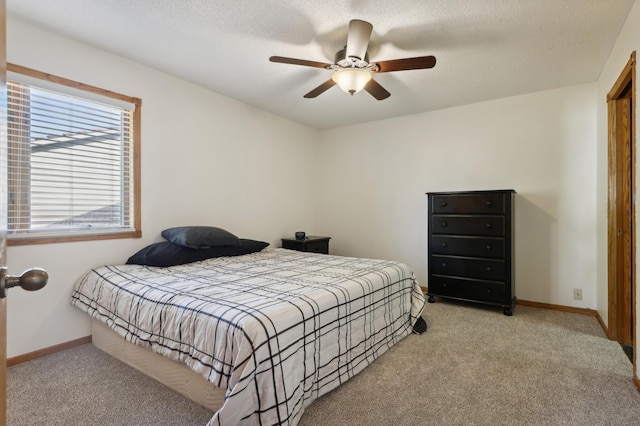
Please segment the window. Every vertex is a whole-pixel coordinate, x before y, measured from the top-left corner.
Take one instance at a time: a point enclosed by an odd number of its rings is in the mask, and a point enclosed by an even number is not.
[[[139,161],[141,100],[129,97],[9,63],[7,88],[8,106],[8,228],[9,245],[115,238],[140,237],[140,192]]]

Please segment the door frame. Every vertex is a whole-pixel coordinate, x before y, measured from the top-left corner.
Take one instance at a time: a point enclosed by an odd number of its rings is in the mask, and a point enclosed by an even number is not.
[[[607,95],[608,121],[608,265],[608,323],[607,332],[609,339],[619,341],[634,340],[636,332],[636,268],[635,264],[636,232],[635,207],[636,185],[636,122],[635,105],[637,100],[636,93],[636,52],[634,51],[619,77]],[[620,123],[620,119],[617,115],[617,106],[620,100],[630,98],[630,123]],[[629,179],[628,194],[616,194],[616,179]],[[625,167],[629,166],[626,172],[616,165],[616,156],[627,155]],[[622,254],[617,249],[618,229],[623,229],[622,236],[625,240]],[[617,280],[617,268],[622,268],[630,274],[629,279]],[[623,214],[629,214],[629,224],[619,224],[616,219]],[[634,378],[636,373],[637,350],[634,350]],[[622,212],[626,207],[630,207],[630,211]],[[621,154],[620,147],[626,152]],[[624,196],[628,196],[626,205]],[[620,176],[627,173],[631,176]]]
[[[7,209],[7,182],[6,167],[7,137],[7,102],[0,102],[0,170],[2,170],[0,177],[0,267],[6,266],[7,243],[6,245],[7,219],[6,215]],[[7,391],[6,368],[6,359],[7,355],[6,346],[6,298],[0,300],[0,426],[5,426],[7,419],[7,404],[6,395]],[[0,97],[6,99],[6,0],[0,0]]]

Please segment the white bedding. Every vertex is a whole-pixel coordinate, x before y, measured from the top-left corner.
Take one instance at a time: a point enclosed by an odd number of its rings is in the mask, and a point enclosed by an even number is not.
[[[127,265],[106,266],[94,269],[76,283],[72,296],[72,304],[107,325],[127,340],[184,364],[227,392],[225,402],[208,424],[297,424],[307,406],[315,399],[342,384],[408,334],[424,309],[425,300],[411,270],[404,264],[391,261],[354,258],[300,252],[282,249],[267,249],[261,252],[242,256],[217,258],[168,268]]]

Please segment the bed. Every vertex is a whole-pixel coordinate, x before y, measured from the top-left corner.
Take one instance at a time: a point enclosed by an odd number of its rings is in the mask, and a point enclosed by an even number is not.
[[[94,343],[111,354],[131,364],[215,411],[209,425],[248,424],[297,424],[309,404],[354,376],[399,341],[416,330],[423,331],[426,326],[421,316],[425,305],[424,296],[411,271],[405,264],[393,261],[336,256],[273,248],[267,248],[254,253],[217,257],[185,264],[163,267],[133,264],[104,266],[92,270],[77,281],[72,294],[71,303],[94,319]]]

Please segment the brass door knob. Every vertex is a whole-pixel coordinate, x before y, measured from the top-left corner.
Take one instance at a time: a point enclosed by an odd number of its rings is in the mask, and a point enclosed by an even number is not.
[[[36,291],[41,289],[47,284],[48,278],[48,274],[44,269],[38,268],[33,268],[23,272],[20,276],[11,276],[7,275],[7,268],[5,267],[0,268],[0,298],[5,298],[7,289],[12,287],[19,286],[28,291]]]

